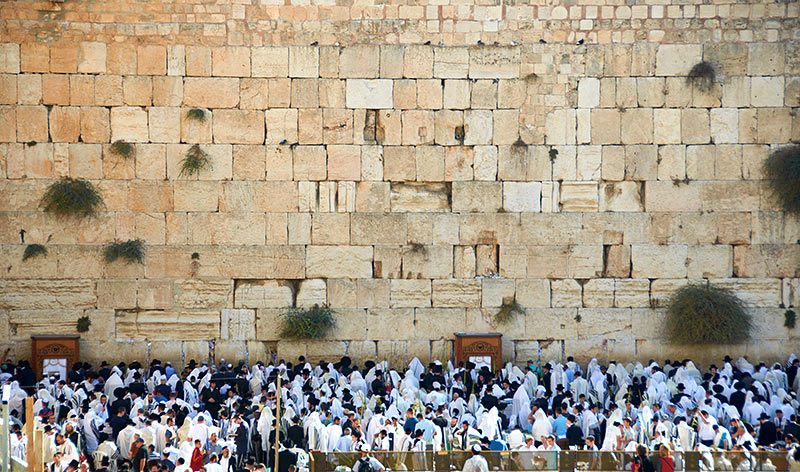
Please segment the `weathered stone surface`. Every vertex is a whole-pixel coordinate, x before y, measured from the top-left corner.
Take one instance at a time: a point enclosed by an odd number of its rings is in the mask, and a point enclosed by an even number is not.
[[[384,109],[393,107],[393,81],[381,79],[348,79],[346,82],[346,107],[351,108]]]
[[[325,278],[334,277],[367,278],[372,277],[372,268],[373,248],[369,246],[352,246],[348,247],[326,246],[308,246],[306,256],[306,274],[308,278],[319,277]]]
[[[1,280],[0,285],[0,309],[9,310],[77,309],[86,308],[92,308],[96,307],[95,283],[90,280]]]
[[[438,307],[475,307],[480,306],[481,300],[481,284],[480,280],[466,279],[460,279],[440,280],[433,280],[433,292],[432,296],[433,306]]]
[[[197,340],[206,340],[215,339],[220,336],[220,311],[212,312],[207,311],[195,312],[133,311],[118,311],[116,318],[116,340]]]
[[[390,203],[392,212],[441,212],[450,210],[450,188],[448,184],[430,183],[391,183]]]

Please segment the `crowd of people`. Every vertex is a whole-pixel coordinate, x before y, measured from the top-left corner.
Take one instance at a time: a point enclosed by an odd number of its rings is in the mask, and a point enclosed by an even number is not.
[[[313,365],[301,357],[296,363],[284,361],[209,365],[192,361],[182,368],[155,360],[148,366],[138,363],[94,366],[77,362],[64,377],[39,380],[28,362],[3,363],[0,383],[11,385],[11,453],[22,460],[28,458],[28,439],[23,432],[25,397],[34,396],[33,416],[44,433],[44,459],[52,472],[85,470],[151,472],[235,472],[274,469],[277,450],[279,472],[291,472],[307,468],[309,451],[357,453],[364,456],[353,465],[354,472],[378,472],[386,467],[376,457],[392,451],[422,454],[445,450],[472,451],[463,468],[469,472],[486,471],[482,451],[626,451],[643,460],[625,465],[634,472],[672,472],[675,467],[670,458],[671,451],[723,451],[790,450],[790,464],[797,464],[794,448],[800,435],[797,417],[800,361],[792,354],[785,363],[752,365],[746,358],[725,358],[701,371],[691,360],[600,365],[595,359],[583,367],[569,358],[565,362],[529,363],[521,367],[508,365],[495,371],[469,362],[457,365],[437,361],[425,366],[415,357],[405,369],[392,369],[384,362],[355,365],[349,357]]]

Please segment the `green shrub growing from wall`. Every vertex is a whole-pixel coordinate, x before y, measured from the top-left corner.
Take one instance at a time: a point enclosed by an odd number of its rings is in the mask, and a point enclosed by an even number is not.
[[[46,247],[40,244],[28,244],[25,249],[22,260],[25,261],[32,258],[40,256],[44,256],[48,253]]]
[[[762,172],[767,185],[777,203],[786,211],[800,214],[800,145],[791,145],[779,149],[771,153],[763,164]]]
[[[688,285],[677,290],[668,301],[664,328],[669,341],[678,344],[727,344],[740,343],[749,339],[753,321],[744,304],[731,290],[709,284]]]
[[[337,312],[326,306],[315,305],[309,308],[289,307],[286,312],[280,314],[281,323],[280,335],[285,338],[306,339],[320,339],[325,337],[336,324],[333,315]]]
[[[114,241],[106,246],[104,252],[104,258],[107,263],[110,263],[120,259],[127,263],[136,263],[143,264],[145,256],[144,240],[139,239],[124,241]]]
[[[46,212],[54,214],[59,217],[75,216],[81,218],[95,215],[103,205],[103,199],[98,189],[88,180],[80,179],[64,178],[50,185],[42,198],[40,205]]]

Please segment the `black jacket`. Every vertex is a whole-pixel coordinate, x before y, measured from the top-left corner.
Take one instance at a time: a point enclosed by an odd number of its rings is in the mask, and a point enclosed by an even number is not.
[[[768,446],[774,444],[777,440],[777,429],[775,424],[771,421],[766,421],[761,424],[759,429],[758,440],[758,446]]]
[[[582,429],[575,424],[573,424],[567,429],[566,436],[569,446],[583,446],[584,442]]]

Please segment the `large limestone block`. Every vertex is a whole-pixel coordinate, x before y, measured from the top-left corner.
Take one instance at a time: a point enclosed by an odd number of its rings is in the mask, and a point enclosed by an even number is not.
[[[390,204],[393,212],[440,212],[449,211],[450,207],[449,198],[450,197],[449,186],[443,183],[391,183]]]
[[[256,47],[251,49],[251,64],[252,68],[251,75],[254,77],[288,77],[289,67],[289,51],[287,47]]]
[[[220,338],[220,311],[184,312],[144,311],[119,311],[116,318],[116,340],[123,340],[188,340],[208,340]]]
[[[577,308],[532,308],[527,310],[526,318],[526,337],[529,339],[537,339],[541,340],[552,339],[569,339],[577,337],[577,324],[575,319],[577,315]]]
[[[700,210],[703,204],[701,198],[701,193],[705,191],[704,187],[701,183],[693,182],[684,183],[667,181],[649,181],[645,183],[645,207],[648,212],[663,211],[667,211],[671,212],[680,211],[684,212],[689,211],[696,211]]]
[[[250,48],[246,47],[216,47],[212,49],[212,75],[216,76],[233,77],[249,77],[251,74],[251,59]]]
[[[219,309],[233,305],[233,296],[234,292],[233,281],[228,279],[220,279],[216,280],[210,279],[188,279],[175,282],[174,295],[176,304],[183,308],[190,309]]]
[[[601,276],[603,269],[603,247],[599,245],[575,245],[570,247],[568,259],[568,276],[576,278],[591,278]]]
[[[547,279],[517,279],[515,296],[518,303],[524,307],[550,307],[550,281]]]
[[[186,78],[184,82],[184,106],[190,107],[211,108],[233,108],[237,106],[239,102],[240,80],[235,78]]]
[[[451,308],[417,308],[415,311],[415,326],[413,338],[419,340],[449,339],[453,339],[455,333],[465,331],[466,325],[466,309],[453,307]]]
[[[347,108],[388,109],[393,107],[393,81],[384,79],[347,79],[346,84],[345,99]]]
[[[384,308],[382,309],[371,309],[367,311],[366,323],[367,329],[367,339],[372,340],[397,340],[411,337],[414,330],[414,322],[415,320],[413,308]]]
[[[624,212],[639,212],[644,211],[644,196],[643,194],[644,184],[640,182],[631,181],[615,182],[601,184],[599,195],[599,211]]]
[[[251,245],[260,245],[265,243],[265,222],[263,214],[249,213],[191,213],[189,220],[189,237],[192,244]]]
[[[406,47],[403,59],[403,76],[409,78],[431,78],[433,74],[434,53],[432,47],[423,45],[414,45]]]
[[[327,289],[327,284],[325,279],[309,279],[301,281],[300,283],[296,299],[297,307],[310,307],[314,305],[320,305],[320,306],[328,304]]]
[[[600,79],[587,77],[579,80],[578,87],[578,108],[593,108],[599,106],[600,102]]]
[[[351,243],[355,245],[380,244],[405,244],[407,240],[407,220],[405,215],[401,214],[381,214],[357,213],[352,215],[351,222]]]
[[[306,256],[306,276],[310,278],[368,278],[372,277],[373,246],[349,246],[345,247],[333,246],[308,246]]]
[[[520,49],[516,47],[502,47],[481,46],[469,48],[469,75],[470,79],[492,78],[514,79],[519,77],[520,69]]]
[[[289,49],[289,68],[288,66],[289,77],[311,78],[315,78],[319,77],[319,48],[315,46],[291,46]]]
[[[748,305],[756,307],[778,307],[781,303],[781,283],[780,279],[772,278],[732,278],[730,279],[712,279],[711,283],[731,290]]]
[[[481,281],[473,279],[452,279],[442,280],[438,279],[432,281],[433,290],[432,299],[434,307],[476,307],[480,306],[481,300]]]
[[[614,306],[614,279],[589,279],[583,286],[583,306],[590,308],[606,308]]]
[[[579,337],[590,339],[595,337],[605,339],[630,339],[634,334],[632,330],[633,322],[632,310],[628,308],[584,308],[577,311],[580,318],[580,322],[576,323]]]
[[[687,263],[688,249],[686,245],[632,245],[632,276],[635,278],[681,278],[687,276]]]
[[[509,303],[516,300],[516,285],[514,279],[498,279],[484,278],[482,281],[482,294],[481,307],[500,307],[505,303]]]
[[[688,277],[693,278],[699,278],[730,277],[732,274],[732,268],[733,254],[732,247],[728,245],[693,245],[688,247]]]
[[[751,90],[750,101],[752,106],[757,107],[779,107],[784,105],[784,77],[777,76],[775,77],[751,77]]]
[[[735,275],[741,277],[799,277],[800,273],[797,262],[800,258],[800,248],[795,244],[790,245],[776,244],[735,245],[733,255],[733,270]]]
[[[96,307],[97,299],[95,293],[95,283],[90,280],[77,279],[79,280],[6,280],[0,281],[0,309],[15,310],[75,309],[92,308]]]
[[[650,281],[646,279],[630,279],[623,278],[615,280],[614,293],[614,307],[646,307],[650,306]]]
[[[426,307],[431,305],[431,281],[423,279],[418,280],[412,279],[392,279],[390,282],[390,303],[391,307]]]
[[[597,211],[599,203],[598,190],[598,186],[596,182],[564,182],[561,184],[560,197],[560,203],[563,211]]]
[[[433,49],[434,53],[433,75],[437,78],[447,79],[452,78],[467,78],[469,70],[469,51],[467,48],[445,47],[438,47]]]
[[[98,297],[97,306],[100,308],[130,309],[137,307],[137,283],[133,280],[99,280],[97,286]]]
[[[50,310],[27,310],[11,311],[8,315],[8,326],[12,340],[24,340],[29,341],[31,335],[60,334],[68,334],[72,335],[77,333],[77,319],[84,315],[84,311],[71,309],[67,310],[62,309],[56,310],[48,309]]]
[[[249,309],[223,309],[221,312],[221,340],[233,340],[238,341],[255,339],[256,311]]]
[[[753,76],[769,76],[782,74],[784,70],[784,45],[780,43],[753,43],[747,45],[748,49],[747,60],[747,74]]]
[[[687,44],[683,45],[677,44],[661,44],[658,49],[656,56],[656,76],[687,76],[692,66],[702,60],[702,44]]]
[[[249,144],[263,144],[265,137],[265,118],[263,113],[259,111],[231,110],[223,110],[216,111],[213,121],[213,128],[214,142],[218,143]]]
[[[405,278],[451,278],[453,275],[453,246],[431,245],[423,246],[411,246],[406,248],[403,253],[402,265]]]
[[[541,197],[541,190],[542,184],[539,182],[503,182],[503,207],[506,211],[513,212],[536,212],[540,211]]]
[[[747,211],[759,209],[759,186],[757,182],[753,181],[711,181],[703,183],[702,190],[702,196],[703,210],[718,211]]]
[[[452,209],[456,212],[496,212],[502,205],[502,183],[498,182],[460,181],[452,183]]]

